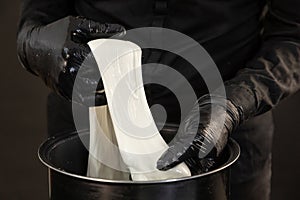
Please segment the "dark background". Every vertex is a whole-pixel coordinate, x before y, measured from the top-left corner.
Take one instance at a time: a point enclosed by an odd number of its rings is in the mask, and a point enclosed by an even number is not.
[[[38,200],[47,199],[47,170],[40,163],[37,156],[37,150],[39,145],[46,137],[46,101],[48,90],[39,79],[34,77],[21,68],[17,60],[15,47],[17,22],[19,13],[19,2],[14,2],[7,0],[0,0],[0,42],[0,56],[1,60],[0,77],[1,75],[0,94],[0,158],[0,200],[17,200],[22,199]],[[300,92],[291,98],[285,101],[275,110],[276,132],[274,142],[272,196],[272,200],[295,199],[300,199],[300,189],[297,188],[300,181],[300,160],[298,152],[300,135]]]

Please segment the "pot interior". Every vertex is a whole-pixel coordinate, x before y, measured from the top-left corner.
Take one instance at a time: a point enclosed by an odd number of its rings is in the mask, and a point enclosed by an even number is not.
[[[90,146],[89,145],[89,131],[82,131],[78,133],[76,132],[56,137],[49,138],[47,141],[42,144],[39,150],[39,157],[42,162],[48,167],[56,171],[69,175],[76,175],[76,176],[84,179],[88,179],[86,176],[88,159],[89,153],[86,147]],[[196,174],[189,178],[200,176],[205,176],[219,171],[225,169],[237,160],[240,151],[239,147],[235,141],[230,140],[221,157],[214,169],[209,172],[200,175]],[[176,126],[169,126],[165,126],[161,131],[161,134],[166,142],[170,142],[174,136],[176,134],[177,130]],[[127,180],[122,182],[128,182]]]

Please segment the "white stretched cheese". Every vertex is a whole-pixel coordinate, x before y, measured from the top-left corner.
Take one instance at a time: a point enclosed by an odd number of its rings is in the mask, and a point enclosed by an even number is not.
[[[156,168],[156,162],[168,146],[161,136],[156,126],[147,102],[143,85],[141,65],[141,56],[142,52],[139,46],[131,42],[112,39],[99,39],[88,43],[97,62],[102,78],[112,121],[121,156],[124,162],[130,171],[132,179],[136,181],[158,180],[183,177],[192,175],[186,165],[182,163],[167,171],[161,171]]]
[[[124,163],[121,156],[117,144],[117,142],[107,104],[103,106],[95,107],[89,107],[90,133],[89,156],[88,162],[87,175],[89,177],[108,179],[113,180],[130,180],[128,168]]]

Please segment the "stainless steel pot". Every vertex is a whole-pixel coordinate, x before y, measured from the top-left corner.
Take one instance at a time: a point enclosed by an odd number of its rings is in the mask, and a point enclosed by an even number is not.
[[[88,143],[89,139],[89,131],[84,131],[79,133],[74,133],[57,137],[51,138],[42,144],[39,150],[39,159],[48,167],[49,179],[49,198],[52,200],[225,200],[229,199],[230,193],[229,183],[230,175],[230,166],[239,158],[240,150],[238,145],[235,141],[230,140],[223,155],[224,157],[216,169],[209,172],[185,178],[157,181],[141,182],[125,181],[109,180],[90,178],[85,176],[87,168],[88,152],[81,140]],[[161,132],[163,136],[169,140],[176,130],[172,127],[166,127]]]

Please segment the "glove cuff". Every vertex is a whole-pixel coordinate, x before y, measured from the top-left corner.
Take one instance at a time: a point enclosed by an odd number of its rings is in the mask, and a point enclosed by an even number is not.
[[[222,107],[226,112],[225,121],[225,125],[228,130],[228,132],[231,132],[237,128],[239,124],[241,124],[243,120],[244,114],[243,116],[243,111],[240,107],[235,105],[230,99],[226,99],[226,97],[224,96],[218,95],[214,93],[215,94],[208,94],[203,96],[198,100],[199,104],[200,107],[205,105],[206,104],[216,105]]]
[[[226,96],[227,100],[231,103],[230,107],[231,106],[235,107],[238,111],[240,120],[240,124],[241,123],[247,120],[251,117],[255,115],[256,111],[256,101],[255,94],[251,90],[246,87],[239,85],[231,84],[229,84],[225,86],[226,92]]]
[[[32,74],[36,76],[38,76],[38,74],[33,70],[31,68],[27,58],[26,48],[27,48],[26,40],[28,36],[28,33],[32,31],[33,27],[34,26],[31,26],[24,28],[18,32],[17,41],[17,56],[22,67],[26,70]]]

